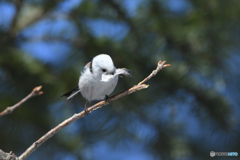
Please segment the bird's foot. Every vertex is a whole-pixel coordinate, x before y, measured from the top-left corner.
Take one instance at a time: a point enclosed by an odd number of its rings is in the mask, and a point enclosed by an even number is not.
[[[84,109],[86,115],[87,115],[91,112],[88,111],[88,106],[87,108],[88,101],[86,101]]]
[[[87,108],[84,108],[85,114],[88,115],[89,115],[90,112],[89,112]]]
[[[108,95],[106,95],[104,99],[104,100],[106,103],[110,103],[110,100]]]

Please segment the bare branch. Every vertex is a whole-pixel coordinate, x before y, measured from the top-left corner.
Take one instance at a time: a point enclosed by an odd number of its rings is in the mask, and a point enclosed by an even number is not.
[[[109,103],[114,101],[120,98],[135,92],[139,90],[145,89],[149,87],[149,85],[144,84],[146,81],[150,79],[158,73],[161,69],[166,68],[170,66],[170,64],[165,64],[166,61],[161,62],[160,60],[156,69],[146,78],[137,85],[136,85],[129,89],[123,92],[117,94],[109,98],[109,102],[104,101],[100,101],[100,102],[88,108],[87,111],[87,113],[91,113],[91,112],[100,108],[105,105],[109,104]],[[85,116],[86,114],[85,110],[84,112],[83,110],[82,112],[74,114],[73,116],[67,119],[61,123],[57,126],[52,129],[35,142],[20,156],[19,155],[19,160],[24,160],[28,157],[42,144],[47,140],[50,138],[59,131],[68,125],[81,118]]]
[[[139,85],[146,83],[146,81],[147,81],[157,74],[158,72],[164,68],[166,68],[172,65],[168,64],[164,64],[167,62],[165,61],[159,61],[158,64],[157,68],[154,70],[153,70],[151,74],[138,84]]]
[[[43,94],[43,91],[41,91],[42,86],[37,86],[39,87],[35,87],[29,95],[28,95],[19,102],[16,104],[10,107],[7,107],[4,111],[0,112],[0,117],[1,117],[3,116],[11,113],[17,108],[25,102],[32,97],[37,96]]]

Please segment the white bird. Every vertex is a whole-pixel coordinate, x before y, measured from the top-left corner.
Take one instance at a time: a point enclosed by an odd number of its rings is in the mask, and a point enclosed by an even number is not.
[[[125,68],[120,68],[116,69],[112,60],[110,56],[106,54],[102,54],[95,56],[91,62],[87,63],[83,70],[79,79],[78,88],[73,89],[72,91],[68,92],[61,96],[66,96],[68,100],[75,96],[76,95],[81,92],[82,96],[87,100],[85,106],[85,113],[87,108],[87,103],[94,100],[101,100],[105,99],[105,101],[108,101],[108,96],[112,93],[116,86],[118,81],[118,76],[121,75],[131,76],[131,75],[130,71]]]

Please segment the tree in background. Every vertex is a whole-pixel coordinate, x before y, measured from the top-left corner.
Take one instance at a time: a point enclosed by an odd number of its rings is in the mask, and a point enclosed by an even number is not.
[[[124,90],[137,83],[153,70],[158,60],[167,60],[172,66],[150,81],[150,89],[130,95],[107,106],[74,123],[43,144],[29,159],[142,159],[212,159],[209,155],[210,151],[222,152],[239,151],[239,121],[240,109],[239,92],[240,86],[238,81],[240,77],[239,66],[239,36],[240,2],[232,0],[228,1],[218,0],[207,1],[193,0],[171,0],[167,1],[153,0],[146,1],[140,0],[100,0],[96,1],[82,0],[55,1],[39,0],[16,0],[0,2],[0,109],[4,110],[8,106],[14,104],[30,92],[34,86],[43,85],[44,94],[29,101],[13,113],[0,119],[0,149],[11,151],[19,155],[36,140],[53,127],[76,112],[83,110],[85,100],[79,95],[69,102],[59,97],[70,89],[76,87],[80,72],[86,63],[99,53],[109,54],[113,59],[117,67],[125,67],[131,69],[133,77],[129,79],[121,79],[114,93]]]

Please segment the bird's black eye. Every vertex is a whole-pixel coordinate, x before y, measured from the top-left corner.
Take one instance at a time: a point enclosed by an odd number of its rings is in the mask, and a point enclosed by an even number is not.
[[[106,72],[106,69],[102,69],[103,72]]]

